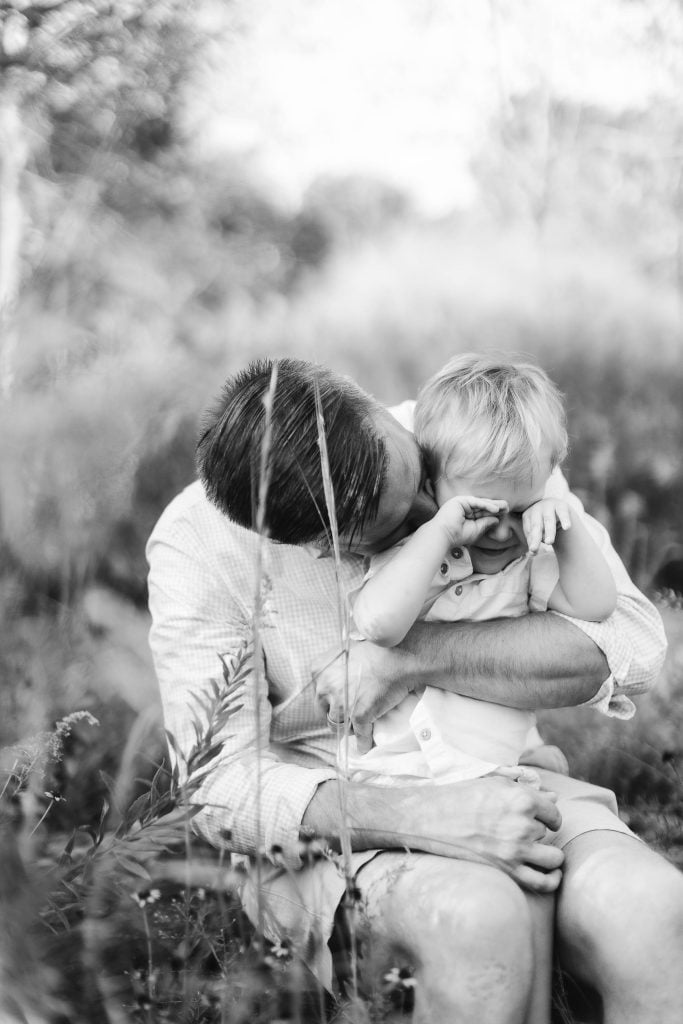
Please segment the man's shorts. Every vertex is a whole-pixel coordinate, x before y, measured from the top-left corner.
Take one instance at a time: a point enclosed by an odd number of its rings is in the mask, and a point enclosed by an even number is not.
[[[332,860],[323,859],[294,873],[279,867],[263,866],[261,873],[261,908],[265,937],[274,942],[285,942],[300,953],[321,984],[329,990],[333,990],[333,963],[328,944],[334,927],[336,913],[345,891],[345,878],[339,864]],[[618,815],[616,799],[612,791],[539,768],[543,788],[557,792],[562,824],[557,833],[548,832],[548,841],[561,849],[582,834],[598,830],[606,830],[635,836]],[[258,918],[257,886],[253,872],[245,883],[241,895],[245,910],[254,924]],[[362,893],[362,866],[382,851],[372,850],[352,854],[350,869]]]
[[[572,840],[585,833],[600,830],[619,832],[634,836],[629,827],[619,818],[616,798],[612,791],[595,785],[542,769],[535,769],[540,777],[543,788],[555,792],[558,797],[557,805],[562,817],[562,823],[557,833],[548,832],[548,842],[562,849]]]

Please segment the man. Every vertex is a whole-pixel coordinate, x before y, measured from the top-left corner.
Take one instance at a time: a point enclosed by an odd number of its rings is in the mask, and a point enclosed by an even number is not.
[[[329,935],[345,882],[332,859],[302,866],[301,831],[351,845],[350,864],[375,939],[410,959],[417,971],[416,1020],[523,1024],[533,975],[529,913],[520,886],[542,895],[559,890],[556,935],[565,968],[600,993],[606,1024],[672,1024],[680,1019],[683,991],[678,969],[683,943],[683,882],[677,871],[632,836],[610,808],[610,793],[545,772],[543,783],[561,799],[499,777],[441,787],[381,790],[345,783],[334,770],[336,739],[315,696],[314,677],[324,704],[338,712],[342,659],[334,657],[344,639],[339,604],[363,577],[363,553],[384,549],[433,514],[420,453],[410,430],[351,382],[313,364],[284,360],[255,364],[229,381],[197,447],[204,488],[196,483],[170,504],[149,540],[151,639],[168,727],[186,756],[195,740],[189,709],[217,675],[218,655],[249,675],[239,694],[239,709],[225,723],[223,749],[199,795],[203,806],[194,823],[208,841],[240,853],[265,852],[275,866],[261,873],[261,892],[245,891],[246,904],[272,937],[287,936],[310,952],[311,966],[330,984]],[[661,666],[665,643],[657,613],[631,584],[607,539],[602,541],[619,590],[618,611],[604,624],[582,623],[550,613],[484,623],[416,624],[400,647],[385,651],[366,643],[350,647],[348,679],[361,680],[351,722],[362,743],[370,743],[372,721],[420,682],[519,707],[556,707],[587,702],[623,715],[630,694],[649,688]],[[332,525],[327,511],[317,423],[322,416],[343,557],[317,557],[329,547]],[[276,544],[248,530],[260,517]]]

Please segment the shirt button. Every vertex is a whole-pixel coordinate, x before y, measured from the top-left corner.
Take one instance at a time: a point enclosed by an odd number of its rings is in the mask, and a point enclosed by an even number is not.
[[[449,564],[445,561],[441,563],[439,572],[443,576],[447,576],[449,572]]]
[[[427,728],[421,730],[420,734],[420,738],[425,741],[431,740],[431,730]]]
[[[459,585],[455,587],[455,591],[456,596],[461,596],[463,591],[463,586]]]
[[[457,547],[451,550],[451,556],[455,559],[459,559],[461,558],[463,553],[461,548]]]

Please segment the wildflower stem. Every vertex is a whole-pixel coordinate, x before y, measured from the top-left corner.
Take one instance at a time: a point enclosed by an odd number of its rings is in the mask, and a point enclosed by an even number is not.
[[[261,694],[265,686],[262,663],[263,584],[267,535],[266,509],[270,475],[270,454],[272,442],[272,409],[277,386],[278,364],[274,361],[269,388],[263,399],[264,411],[264,429],[260,454],[258,498],[256,513],[256,525],[258,537],[256,576],[256,592],[254,602],[253,625],[254,647],[254,684],[256,688],[255,711],[256,745],[256,853],[257,919],[259,942],[263,935],[262,876],[262,749],[263,743],[261,709]]]
[[[32,837],[46,818],[50,811],[54,803],[54,798],[50,798],[50,802],[45,810],[31,831],[28,837]]]
[[[185,851],[185,863],[184,868],[185,872],[184,897],[184,936],[185,948],[189,948],[190,926],[190,910],[191,898],[190,894],[191,878],[191,869],[192,847],[189,821],[185,820],[184,825]],[[188,998],[188,971],[182,970],[182,989],[184,1002]]]
[[[154,997],[153,970],[153,956],[151,932],[147,914],[146,907],[142,907],[142,911],[144,927],[146,937],[147,953],[147,992],[150,1003],[153,1003]]]
[[[341,557],[334,490],[329,461],[324,417],[319,387],[316,379],[315,386],[315,404],[322,479],[333,550],[337,593],[338,624],[341,650],[344,661],[344,723],[342,736],[344,765],[348,765],[349,721],[349,645],[350,641],[348,600],[342,582]],[[351,981],[354,997],[358,996],[357,977],[357,953],[355,901],[355,882],[353,877],[351,835],[347,801],[347,786],[339,785],[341,826],[339,835],[346,885],[347,918],[349,928]]]
[[[16,777],[16,770],[18,765],[18,761],[16,758],[11,769],[7,773],[7,778],[0,792],[0,799],[3,798],[11,781]]]

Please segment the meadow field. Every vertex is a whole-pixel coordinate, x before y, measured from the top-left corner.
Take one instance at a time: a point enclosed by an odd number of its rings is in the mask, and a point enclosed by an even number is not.
[[[472,349],[522,353],[543,365],[566,396],[571,442],[565,473],[590,512],[606,525],[633,579],[658,603],[669,642],[666,664],[655,691],[637,698],[637,716],[625,723],[579,708],[541,714],[543,734],[566,751],[573,774],[613,788],[630,825],[683,869],[683,205],[683,118],[664,74],[678,75],[683,19],[674,3],[610,3],[627,65],[644,37],[655,84],[614,97],[577,94],[540,74],[509,80],[503,100],[474,111],[485,128],[465,153],[470,197],[435,211],[397,175],[348,167],[319,172],[287,202],[248,148],[207,148],[196,112],[207,66],[216,61],[216,5],[200,16],[178,1],[105,5],[69,0],[57,7],[38,3],[30,20],[16,4],[0,4],[3,56],[0,66],[0,437],[0,856],[2,1024],[119,1024],[344,1021],[352,1024],[391,1019],[410,1006],[412,978],[404,963],[370,989],[336,1003],[314,988],[292,950],[271,947],[254,934],[238,906],[239,871],[192,837],[186,798],[170,767],[148,641],[145,541],[168,500],[194,479],[194,447],[202,412],[229,374],[259,356],[301,356],[345,372],[388,405],[413,396],[423,381],[455,352]],[[600,56],[605,39],[576,29],[568,44],[575,57]],[[228,61],[237,36],[256,32],[245,17],[223,37],[222,61]],[[445,4],[433,9],[449,24]]]

